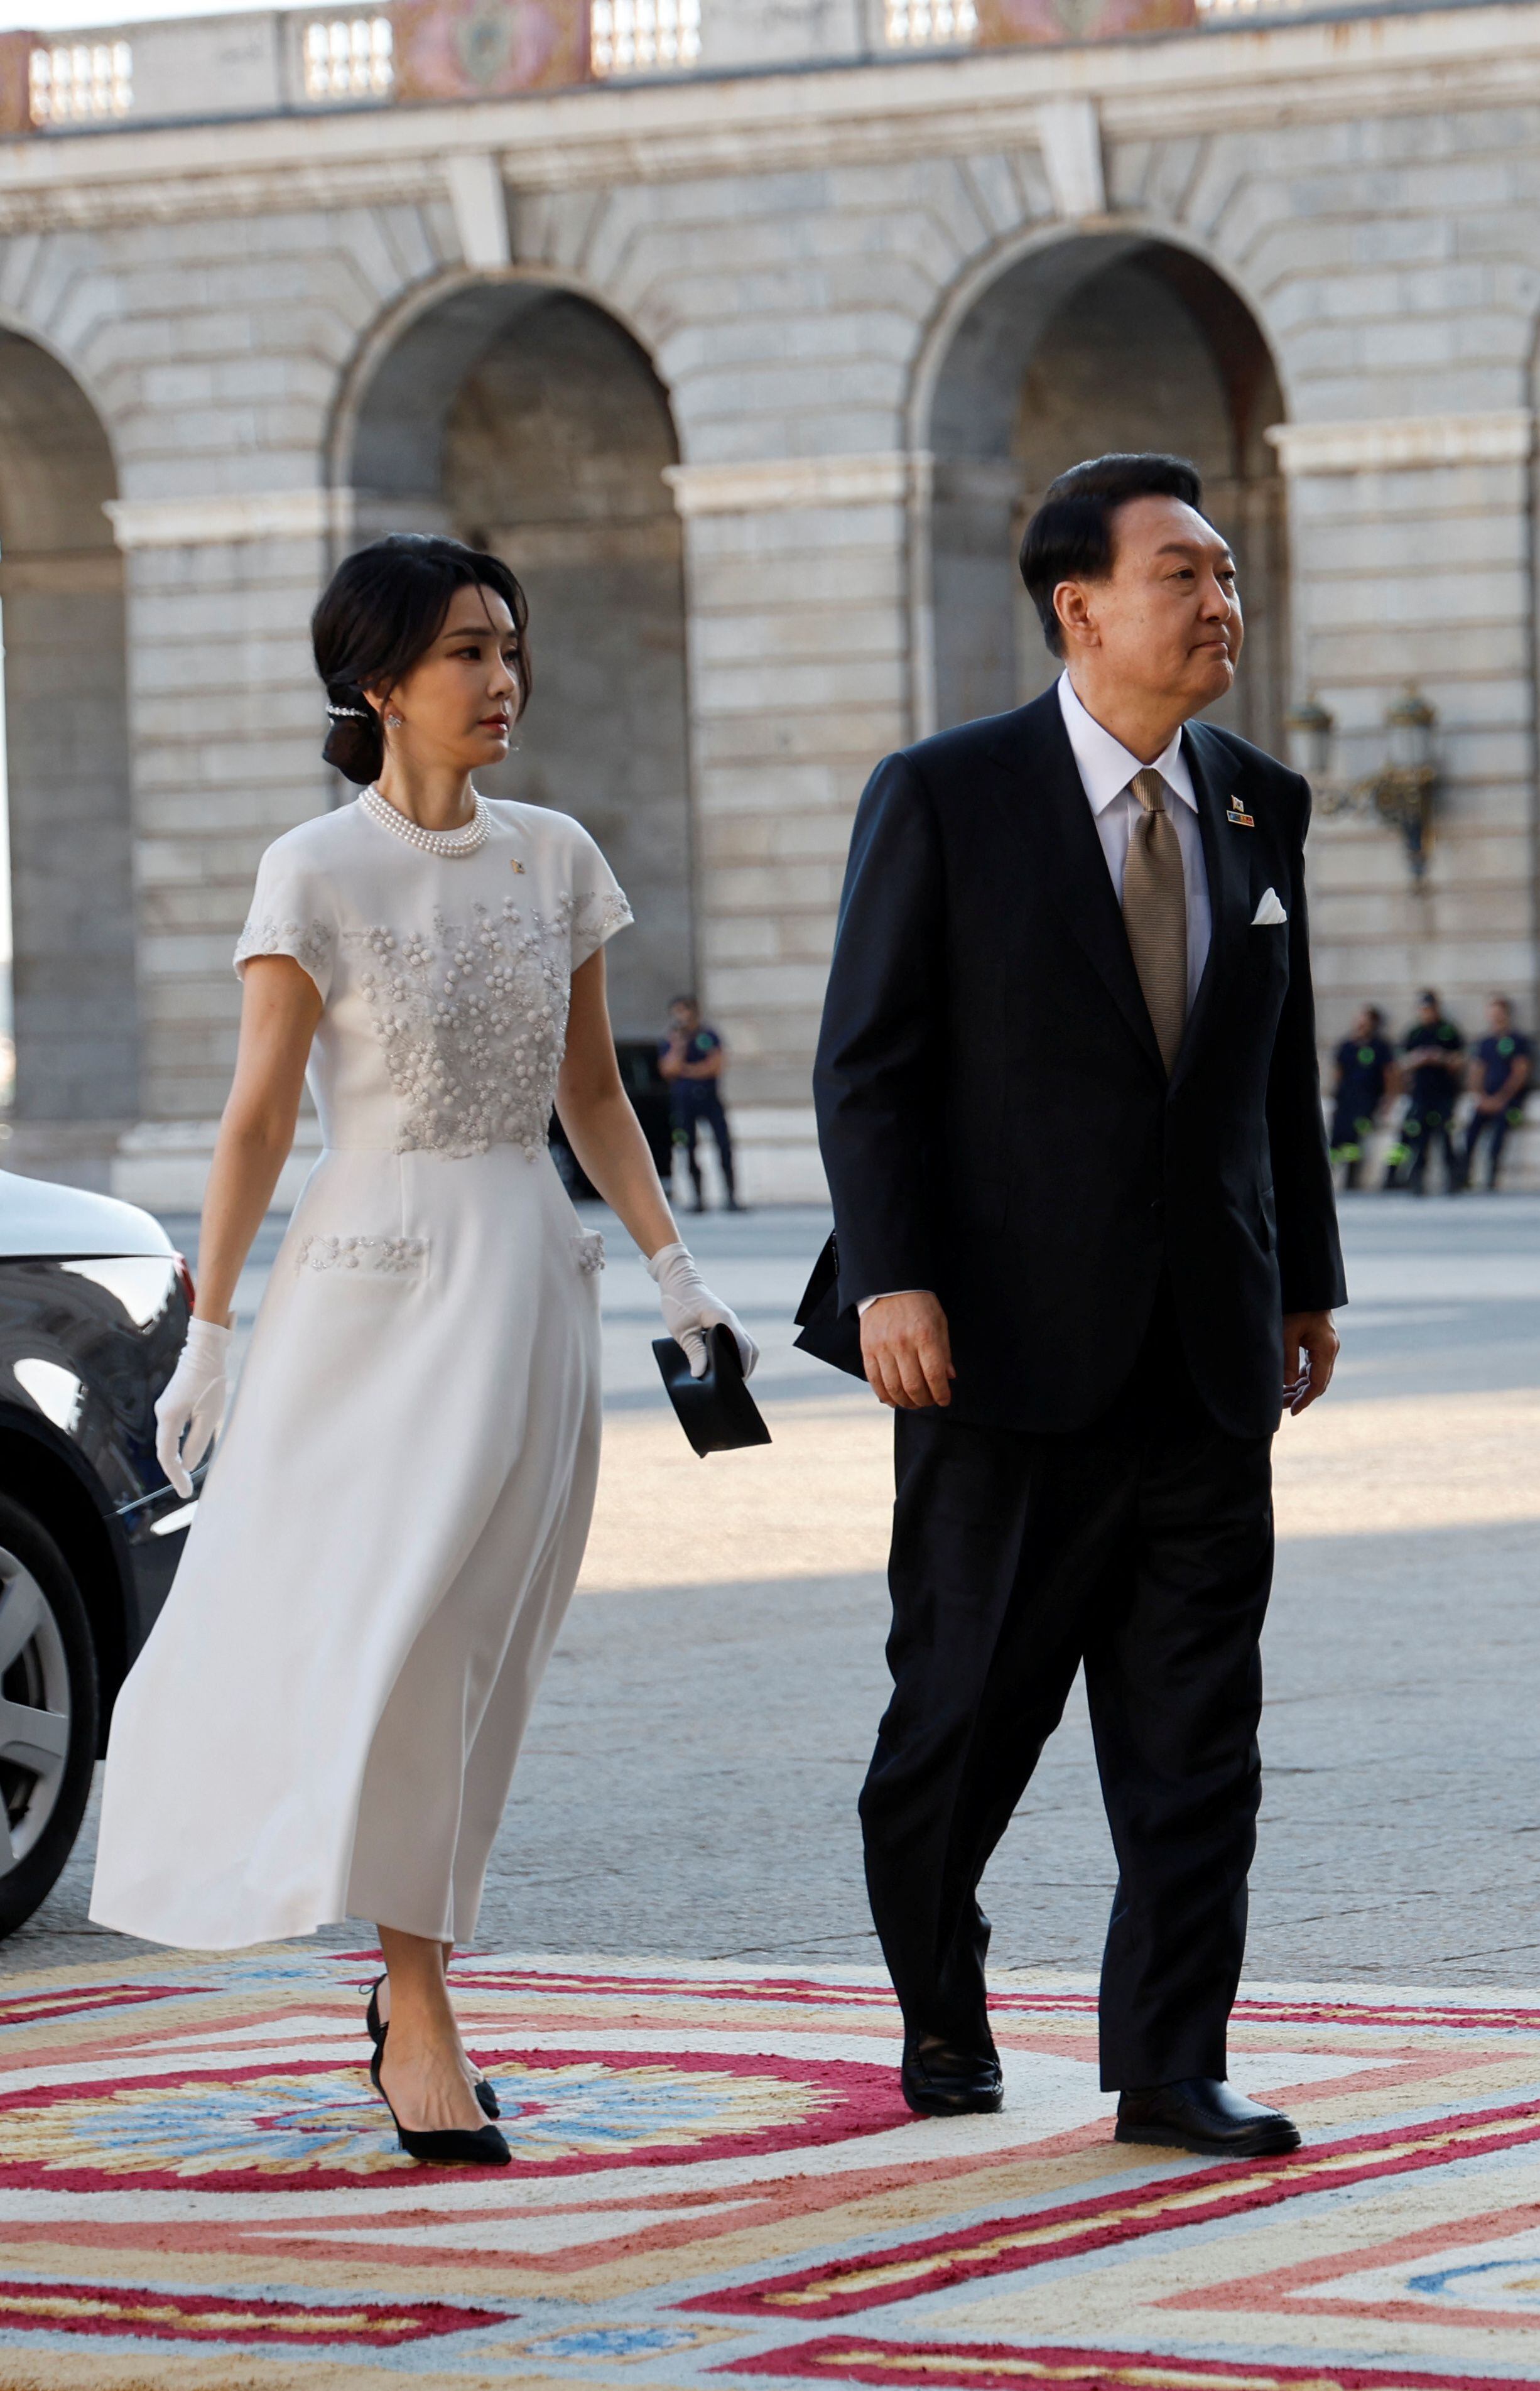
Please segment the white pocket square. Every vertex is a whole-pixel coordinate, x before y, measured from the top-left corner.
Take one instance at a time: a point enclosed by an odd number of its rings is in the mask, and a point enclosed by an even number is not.
[[[1269,887],[1261,899],[1253,917],[1251,926],[1273,926],[1286,924],[1288,920],[1287,911],[1274,889]]]

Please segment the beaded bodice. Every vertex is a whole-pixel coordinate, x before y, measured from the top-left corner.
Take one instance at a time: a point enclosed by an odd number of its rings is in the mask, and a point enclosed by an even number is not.
[[[326,1144],[464,1157],[512,1144],[533,1158],[544,1151],[566,1033],[571,973],[631,914],[599,850],[576,822],[539,808],[488,803],[489,835],[475,853],[435,857],[395,837],[357,805],[300,827],[265,857],[252,917],[237,950],[238,966],[255,953],[286,952],[311,973],[325,1000],[309,1073]]]
[[[544,1148],[563,1049],[569,1003],[572,897],[564,893],[550,918],[505,898],[495,913],[479,902],[458,923],[435,911],[427,928],[404,932],[380,923],[344,935],[360,950],[359,979],[400,1109],[399,1150],[433,1150],[458,1156],[484,1151],[495,1144],[518,1144],[532,1157]]]

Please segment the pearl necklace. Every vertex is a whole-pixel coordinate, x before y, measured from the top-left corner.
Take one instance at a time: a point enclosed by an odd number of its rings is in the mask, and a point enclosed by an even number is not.
[[[371,786],[364,790],[358,802],[370,818],[408,844],[428,854],[447,859],[473,855],[485,842],[491,829],[491,819],[483,798],[474,792],[474,815],[470,824],[452,832],[433,831],[409,819]]]

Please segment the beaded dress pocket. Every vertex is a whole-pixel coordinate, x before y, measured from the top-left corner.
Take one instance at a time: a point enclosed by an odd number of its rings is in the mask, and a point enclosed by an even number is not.
[[[301,1239],[296,1254],[296,1267],[298,1271],[332,1272],[377,1278],[408,1279],[425,1276],[429,1252],[429,1240],[421,1237],[352,1236],[309,1234]]]

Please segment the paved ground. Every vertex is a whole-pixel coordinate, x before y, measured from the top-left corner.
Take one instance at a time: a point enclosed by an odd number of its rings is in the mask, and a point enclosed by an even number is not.
[[[589,1564],[535,1722],[497,1855],[479,1940],[490,1949],[842,1962],[875,1958],[862,1898],[853,1803],[884,1692],[886,1424],[859,1390],[792,1351],[788,1316],[824,1226],[817,1214],[782,1211],[692,1223],[713,1283],[742,1308],[766,1349],[757,1386],[778,1439],[770,1452],[694,1461],[665,1411],[647,1343],[656,1328],[652,1288],[616,1233],[605,1288],[610,1423],[604,1483]],[[1254,1892],[1251,1967],[1256,1978],[1519,1985],[1540,1982],[1540,1803],[1534,1724],[1540,1654],[1540,1199],[1365,1199],[1344,1208],[1353,1304],[1344,1318],[1346,1351],[1330,1402],[1284,1428],[1278,1446],[1280,1566],[1268,1641],[1267,1798]],[[1016,1966],[1094,1966],[1112,1879],[1082,1708],[1077,1700],[987,1880],[999,1960]],[[6,1971],[110,1955],[121,1945],[84,1924],[89,1836],[48,1906],[0,1955]]]

